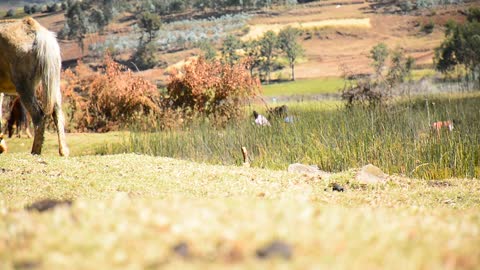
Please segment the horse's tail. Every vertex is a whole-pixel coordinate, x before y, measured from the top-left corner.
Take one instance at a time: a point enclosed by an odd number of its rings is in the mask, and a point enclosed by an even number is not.
[[[60,94],[60,84],[61,62],[61,57],[59,44],[57,42],[55,33],[51,32],[30,18],[30,24],[35,24],[36,33],[35,42],[36,46],[34,46],[37,58],[38,64],[37,68],[40,68],[43,90],[43,105],[46,114],[51,114],[56,100]]]

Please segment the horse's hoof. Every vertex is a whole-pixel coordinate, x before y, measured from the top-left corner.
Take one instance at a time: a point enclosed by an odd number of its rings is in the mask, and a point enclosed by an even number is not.
[[[70,153],[69,148],[66,147],[62,149],[59,149],[59,152],[60,156],[67,157],[68,157]]]

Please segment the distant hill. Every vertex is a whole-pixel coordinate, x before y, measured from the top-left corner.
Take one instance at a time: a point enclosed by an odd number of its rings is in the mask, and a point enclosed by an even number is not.
[[[0,9],[8,9],[22,7],[27,4],[48,4],[56,2],[60,2],[61,1],[43,0],[2,0],[4,1],[0,1]]]

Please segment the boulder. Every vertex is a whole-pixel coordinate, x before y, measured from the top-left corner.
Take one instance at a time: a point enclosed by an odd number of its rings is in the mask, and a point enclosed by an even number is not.
[[[326,179],[331,176],[331,173],[320,170],[317,165],[307,165],[299,163],[293,163],[295,164],[290,164],[288,167],[288,172],[302,173],[321,176],[322,179]]]
[[[383,184],[387,182],[387,179],[388,175],[384,173],[381,169],[371,164],[369,164],[362,167],[357,174],[355,178],[356,182],[363,184],[379,184],[379,183]]]

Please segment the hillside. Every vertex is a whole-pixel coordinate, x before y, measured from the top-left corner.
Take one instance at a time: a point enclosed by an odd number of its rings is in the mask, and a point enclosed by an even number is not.
[[[247,21],[248,32],[242,39],[258,36],[266,30],[277,30],[287,25],[292,25],[309,29],[302,37],[301,43],[305,50],[305,56],[297,66],[297,78],[315,78],[329,76],[340,76],[342,72],[342,66],[346,66],[351,72],[361,74],[371,72],[368,56],[371,48],[379,42],[384,42],[391,48],[401,47],[410,55],[416,59],[417,67],[430,67],[432,63],[433,51],[440,43],[443,38],[443,24],[450,19],[460,21],[464,19],[462,12],[471,4],[446,6],[432,10],[428,9],[415,11],[405,14],[392,11],[386,7],[378,7],[369,2],[361,1],[322,1],[305,4],[299,4],[295,7],[270,9],[252,13]],[[129,14],[125,14],[107,27],[107,32],[103,35],[90,35],[86,40],[87,45],[116,37],[127,39],[131,42],[135,40],[134,36],[130,37],[135,20]],[[159,52],[160,61],[166,61],[166,66],[180,66],[184,59],[201,53],[196,49],[164,51]],[[64,60],[71,63],[80,56],[80,47],[73,41],[61,41]],[[63,14],[58,13],[50,16],[39,15],[38,20],[54,31],[59,31],[63,25]],[[141,72],[144,76],[154,81],[163,81],[168,68],[157,68]],[[430,22],[434,24],[433,32],[429,34],[423,32],[421,27]],[[128,50],[116,57],[128,63],[132,51]],[[166,23],[163,28],[174,30],[176,26]],[[282,72],[280,76],[287,77],[289,73],[287,69]],[[200,25],[207,22],[197,21]],[[195,25],[189,22],[184,25]],[[176,20],[169,17],[168,20]]]

